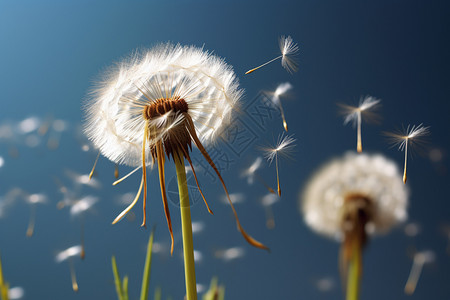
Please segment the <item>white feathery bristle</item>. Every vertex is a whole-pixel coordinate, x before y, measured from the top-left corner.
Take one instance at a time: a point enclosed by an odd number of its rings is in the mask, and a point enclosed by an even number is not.
[[[280,154],[286,156],[290,156],[295,145],[294,142],[297,140],[291,136],[288,135],[283,133],[278,138],[277,144],[276,144],[275,148],[269,148],[265,150],[265,156],[267,160],[271,163],[275,157],[276,155]]]
[[[371,200],[374,209],[372,218],[373,230],[367,233],[382,233],[387,231],[397,224],[406,220],[407,216],[408,194],[408,188],[403,184],[402,177],[395,163],[381,155],[368,155],[364,153],[357,153],[349,152],[342,158],[333,160],[322,167],[310,180],[305,187],[301,199],[300,207],[304,215],[305,221],[313,230],[333,238],[342,237],[342,224],[344,200],[348,194],[359,194],[364,195]]]
[[[361,98],[358,109],[359,108],[360,111],[365,111],[371,108],[372,108],[381,102],[381,100],[371,96],[367,96],[363,98]]]
[[[299,49],[297,44],[293,42],[291,36],[281,36],[279,40],[279,45],[282,56],[282,66],[290,73],[296,72],[298,69],[298,65],[296,61],[295,57]]]
[[[407,138],[410,139],[419,138],[424,136],[429,135],[430,131],[429,132],[429,127],[424,127],[422,123],[417,126],[415,125],[411,126],[408,126],[407,133]]]
[[[184,46],[167,43],[155,47],[145,52],[136,54],[118,64],[109,71],[93,91],[91,97],[85,104],[86,118],[84,130],[88,137],[93,143],[95,147],[100,149],[101,153],[115,163],[124,164],[135,167],[142,164],[142,149],[145,121],[143,117],[143,108],[159,99],[179,97],[184,99],[188,105],[188,113],[193,120],[198,137],[205,145],[215,140],[230,121],[233,108],[237,106],[243,92],[239,87],[236,77],[231,67],[225,63],[223,59],[194,46]],[[157,132],[157,138],[150,139],[149,146],[164,138],[166,134]],[[146,160],[150,161],[150,147],[146,147]],[[166,124],[165,129],[170,130],[172,124]],[[154,122],[165,122],[164,117]],[[177,123],[181,120],[177,117]]]
[[[55,260],[59,263],[71,257],[75,256],[80,255],[82,251],[82,247],[80,245],[76,245],[69,248],[58,253],[56,256]]]

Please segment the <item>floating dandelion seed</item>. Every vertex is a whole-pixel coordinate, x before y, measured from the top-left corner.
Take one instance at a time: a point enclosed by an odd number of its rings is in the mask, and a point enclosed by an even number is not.
[[[382,100],[375,98],[371,96],[367,96],[360,99],[359,106],[356,107],[343,104],[337,104],[343,109],[342,113],[345,115],[344,121],[344,125],[345,125],[351,122],[355,128],[355,125],[357,128],[357,152],[362,152],[362,145],[361,130],[362,116],[364,116],[366,121],[376,120],[377,115],[369,110],[375,109]]]
[[[405,155],[404,156],[404,163],[403,182],[406,183],[407,179],[407,167],[408,145],[413,148],[415,145],[419,145],[423,142],[423,138],[429,135],[430,133],[429,127],[424,127],[422,123],[417,126],[415,125],[412,126],[408,125],[407,129],[402,132],[392,133],[389,132],[385,133],[388,138],[393,146],[398,146],[399,151],[404,151]]]
[[[418,281],[419,278],[423,268],[424,264],[431,263],[435,261],[435,254],[432,250],[428,250],[426,251],[418,252],[414,255],[412,267],[406,284],[404,290],[406,294],[411,295],[413,294],[416,288]]]
[[[78,285],[75,272],[73,258],[74,256],[78,256],[80,255],[82,251],[82,247],[80,245],[76,245],[69,248],[60,252],[57,254],[55,259],[57,263],[60,263],[66,260],[68,260],[70,271],[72,285],[73,291],[77,292],[79,288]]]
[[[272,62],[281,58],[281,62],[283,67],[290,73],[296,72],[298,69],[298,64],[296,60],[296,56],[299,49],[297,44],[293,42],[292,38],[289,36],[281,36],[279,40],[279,44],[281,55],[261,65],[246,72],[245,74],[249,74],[266,65]]]
[[[215,257],[224,260],[225,262],[229,262],[236,259],[243,257],[245,254],[245,250],[241,247],[231,247],[231,248],[220,250],[215,251]]]
[[[261,200],[261,205],[265,208],[266,216],[266,227],[269,229],[273,229],[275,226],[275,221],[272,206],[274,204],[280,200],[279,196],[272,193],[268,193],[270,194],[266,194]]]
[[[250,185],[254,184],[253,183],[255,178],[262,183],[267,190],[272,193],[276,193],[275,192],[264,180],[256,171],[262,167],[262,159],[261,157],[257,157],[253,163],[247,168],[242,171],[241,176],[242,177],[247,178],[247,183]]]
[[[278,154],[282,155],[289,158],[295,146],[294,141],[295,143],[296,139],[287,135],[283,133],[279,137],[275,148],[262,148],[265,152],[265,156],[269,163],[272,163],[275,158],[276,165],[277,187],[278,195],[281,196],[281,190],[279,177],[278,158]]]
[[[362,270],[362,251],[370,234],[385,233],[398,223],[406,220],[407,214],[408,190],[402,182],[400,173],[393,162],[380,155],[372,155],[348,153],[341,159],[334,160],[324,166],[314,175],[306,186],[301,197],[301,209],[304,215],[305,222],[316,232],[341,241],[340,262],[341,273],[343,282],[347,282],[347,294],[357,299],[359,287],[359,280]]]
[[[288,131],[288,128],[280,98],[280,96],[284,95],[286,92],[293,88],[293,87],[289,82],[285,82],[278,85],[278,86],[274,92],[270,94],[271,96],[270,98],[273,103],[280,109],[281,116],[283,121],[283,126],[286,132]]]
[[[70,209],[70,213],[71,217],[80,216],[80,220],[81,228],[80,233],[81,247],[81,251],[80,255],[81,259],[85,259],[85,253],[84,230],[84,219],[85,212],[91,209],[92,209],[93,205],[97,203],[98,202],[98,198],[96,197],[90,196],[86,196],[74,202],[73,202]]]
[[[47,203],[47,196],[43,194],[33,194],[26,196],[26,202],[30,204],[31,208],[29,223],[27,228],[26,235],[27,237],[31,237],[34,233],[36,214],[36,208],[37,204],[43,204]]]
[[[243,92],[239,87],[232,68],[221,59],[199,48],[166,43],[135,56],[117,65],[98,86],[93,93],[93,97],[86,107],[86,115],[85,132],[96,148],[105,156],[115,163],[143,168],[140,186],[134,200],[113,222],[114,225],[125,216],[137,202],[142,192],[143,196],[143,227],[146,223],[147,178],[147,163],[157,164],[161,194],[165,214],[172,242],[171,253],[173,252],[173,232],[166,191],[165,168],[166,157],[175,161],[179,190],[186,277],[186,286],[188,299],[196,299],[191,220],[184,159],[188,161],[208,211],[212,213],[198,184],[197,177],[189,154],[193,142],[216,173],[226,193],[228,192],[221,175],[203,145],[214,141],[229,123],[233,109],[237,106]],[[245,232],[240,223],[235,209],[230,199],[229,200],[239,230],[248,243],[256,247],[267,249],[264,245],[255,240]]]

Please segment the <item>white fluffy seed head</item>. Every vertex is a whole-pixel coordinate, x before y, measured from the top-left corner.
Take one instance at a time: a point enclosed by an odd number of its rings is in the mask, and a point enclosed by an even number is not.
[[[289,36],[281,36],[279,40],[279,45],[282,56],[282,66],[290,73],[296,72],[298,69],[298,64],[296,60],[296,56],[299,50],[298,45],[292,41],[294,40]]]
[[[93,91],[85,106],[86,118],[84,129],[88,137],[104,156],[116,163],[137,166],[142,163],[142,145],[144,133],[145,120],[143,116],[143,108],[159,99],[180,97],[185,100],[188,106],[188,112],[194,123],[196,132],[202,143],[206,144],[215,140],[230,121],[232,111],[238,104],[243,92],[238,86],[236,77],[231,67],[225,63],[223,59],[194,46],[184,46],[167,43],[157,46],[145,52],[138,53],[119,63],[109,71]],[[149,140],[149,146],[166,137],[168,132],[174,127],[173,123],[183,121],[183,115],[175,118],[167,118],[168,113],[160,117],[149,120],[150,124],[160,128],[159,132],[149,133],[154,137]],[[150,158],[150,147],[146,147],[146,160]]]
[[[402,180],[402,176],[394,163],[383,156],[349,152],[343,158],[333,160],[321,168],[308,182],[301,197],[300,208],[304,215],[305,221],[314,231],[338,239],[342,238],[341,226],[344,212],[344,201],[346,196],[353,194],[363,195],[370,200],[373,210],[372,218],[369,222],[367,230],[369,234],[386,232],[395,225],[406,220],[407,216],[408,191]]]

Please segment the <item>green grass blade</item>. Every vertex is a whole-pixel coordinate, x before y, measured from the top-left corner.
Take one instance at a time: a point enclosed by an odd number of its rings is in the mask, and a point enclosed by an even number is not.
[[[140,300],[146,300],[148,299],[148,295],[150,278],[151,265],[152,255],[152,250],[154,234],[154,228],[153,228],[148,242],[147,251],[144,270],[143,274],[141,291]]]
[[[117,266],[115,256],[112,256],[112,266],[114,277],[116,290],[118,297],[119,300],[125,300],[123,294],[124,296],[123,292],[120,277]]]
[[[123,283],[122,281],[123,291],[123,300],[127,300],[129,299],[128,288],[128,276],[124,276]]]
[[[154,300],[161,300],[162,295],[161,288],[158,286],[155,290],[154,296]]]
[[[0,257],[0,296],[2,300],[9,300],[8,292],[9,290],[9,286],[5,281],[3,275],[1,259]]]

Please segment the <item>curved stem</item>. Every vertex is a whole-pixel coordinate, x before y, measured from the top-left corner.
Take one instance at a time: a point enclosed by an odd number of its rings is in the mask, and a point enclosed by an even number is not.
[[[194,255],[193,242],[192,227],[188,189],[187,183],[183,155],[179,149],[174,155],[178,184],[180,203],[181,220],[182,230],[183,248],[185,272],[185,279],[187,300],[196,300],[197,298],[196,284]]]

